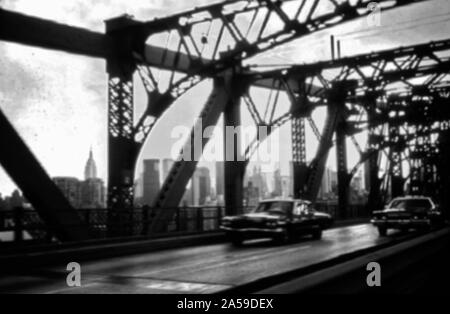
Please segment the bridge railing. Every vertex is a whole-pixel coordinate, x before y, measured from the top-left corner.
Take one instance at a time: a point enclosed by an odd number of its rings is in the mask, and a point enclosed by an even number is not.
[[[371,216],[371,210],[364,204],[349,204],[346,211],[346,215],[345,219],[351,219],[366,218]],[[321,202],[317,202],[315,205],[315,209],[319,211],[327,213],[333,216],[337,220],[344,219],[344,217],[340,217],[338,206],[337,202],[333,203]]]
[[[107,209],[78,209],[81,220],[89,226],[92,239],[106,239],[120,237],[155,238],[199,234],[218,231],[221,219],[225,214],[225,206],[203,206],[199,207],[183,207],[167,209],[157,209],[146,207],[120,211],[113,213]],[[29,209],[18,208],[8,211],[0,211],[0,242],[55,242],[51,229],[49,230],[36,211]],[[150,234],[149,227],[158,216],[159,210],[173,210],[173,217],[162,232]],[[349,205],[346,219],[362,218],[371,216],[364,205]],[[339,220],[337,204],[317,203],[316,209],[330,214],[337,220]],[[249,212],[254,207],[244,207],[241,212]],[[110,219],[112,214],[119,215],[119,219]]]

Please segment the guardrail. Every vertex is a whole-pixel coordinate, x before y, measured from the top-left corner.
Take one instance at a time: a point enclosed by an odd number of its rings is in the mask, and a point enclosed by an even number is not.
[[[89,226],[92,239],[102,239],[122,237],[134,237],[155,238],[186,235],[192,235],[218,231],[221,219],[225,214],[225,206],[204,206],[200,207],[186,207],[157,209],[146,207],[114,212],[107,209],[78,209],[81,220]],[[10,211],[0,211],[0,242],[13,242],[17,243],[28,242],[49,243],[55,241],[51,230],[49,230],[36,211],[29,209],[17,208]],[[156,234],[148,233],[148,227],[157,216],[160,210],[169,210],[173,211],[172,219],[163,232]],[[347,219],[368,217],[370,214],[363,205],[349,205]],[[317,203],[316,209],[330,214],[338,220],[338,205]],[[246,207],[241,210],[248,213],[253,207]]]

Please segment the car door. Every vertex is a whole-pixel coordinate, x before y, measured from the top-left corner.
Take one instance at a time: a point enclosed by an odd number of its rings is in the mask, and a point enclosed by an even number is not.
[[[294,229],[296,233],[302,233],[307,232],[310,228],[309,215],[310,215],[308,211],[308,204],[304,202],[298,202],[297,204],[296,202],[293,212],[293,229]]]

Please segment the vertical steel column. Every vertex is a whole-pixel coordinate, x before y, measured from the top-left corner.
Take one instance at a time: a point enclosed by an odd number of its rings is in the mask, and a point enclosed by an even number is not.
[[[336,131],[336,146],[337,168],[338,190],[338,208],[339,218],[345,219],[347,215],[347,211],[349,194],[349,185],[350,183],[347,165],[346,127],[345,112],[346,109],[345,104],[346,98],[349,90],[347,85],[338,84],[333,87],[329,97],[329,106],[335,106],[338,112]]]
[[[448,162],[450,159],[450,129],[442,129],[440,134],[439,139],[438,171],[440,180],[440,198],[439,196],[440,204],[440,209],[443,211],[445,218],[450,219],[450,197],[449,193],[450,189],[450,163]]]
[[[347,165],[347,156],[346,133],[346,123],[342,115],[336,129],[336,146],[337,168],[338,190],[338,210],[340,219],[345,219],[347,215],[347,211],[349,194],[349,177]]]
[[[333,146],[332,140],[335,132],[340,114],[339,109],[335,106],[327,106],[327,117],[323,129],[321,139],[314,158],[308,168],[307,172],[306,193],[305,192],[306,198],[312,202],[315,202],[321,185],[323,174],[324,174],[330,148]]]
[[[403,150],[400,140],[400,136],[399,127],[394,125],[389,125],[389,140],[392,145],[390,152],[390,174],[389,172],[391,183],[391,197],[395,197],[400,196],[404,194],[403,187],[404,184],[402,167],[401,160],[401,153]]]
[[[301,117],[293,117],[291,121],[292,154],[293,166],[293,194],[295,198],[305,197],[306,192],[307,172],[308,169],[306,161],[306,147],[305,124],[305,119]]]
[[[224,154],[224,192],[225,210],[227,215],[234,215],[242,213],[243,209],[243,185],[246,163],[242,154],[242,140],[240,132],[229,132],[241,126],[240,99],[245,89],[242,83],[237,80],[233,80],[232,94],[224,110],[223,120],[224,136],[223,140]]]
[[[377,124],[375,120],[376,116],[376,95],[367,95],[367,116],[369,128],[368,141],[368,146],[370,154],[368,161],[368,170],[369,192],[367,205],[367,209],[371,211],[379,209],[381,205],[380,191],[381,181],[378,175],[379,171],[379,143],[377,134],[375,133],[375,129]]]
[[[109,211],[108,216],[109,231],[112,236],[128,235],[132,229],[129,212],[133,206],[134,172],[140,146],[135,142],[133,128],[134,124],[133,77],[136,67],[132,57],[131,38],[126,31],[126,26],[133,21],[126,17],[120,17],[106,22],[107,34],[114,39],[116,46],[115,56],[107,60],[107,70],[109,75],[108,90],[108,207]]]

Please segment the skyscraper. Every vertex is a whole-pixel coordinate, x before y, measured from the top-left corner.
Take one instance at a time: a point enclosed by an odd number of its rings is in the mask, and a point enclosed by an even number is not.
[[[97,178],[97,171],[96,164],[94,160],[93,155],[92,148],[91,148],[89,153],[89,157],[85,166],[85,170],[84,172],[85,176],[85,180]]]
[[[192,184],[191,189],[192,189],[194,205],[205,205],[211,193],[211,185],[210,172],[207,167],[199,167],[195,172],[192,179]]]
[[[216,192],[217,196],[222,195],[223,197],[224,193],[224,162],[222,161],[218,161],[215,163],[216,171]]]
[[[259,197],[262,198],[266,197],[266,194],[268,194],[267,179],[263,173],[262,174],[261,167],[257,167],[255,166],[252,174],[249,178],[249,183],[251,180],[253,187],[255,187],[259,193]]]
[[[274,183],[274,187],[272,192],[272,196],[276,197],[278,196],[282,196],[283,192],[283,187],[281,173],[279,168],[277,168],[274,172],[274,178],[273,176]]]
[[[104,183],[101,179],[97,177],[97,169],[93,154],[91,147],[88,159],[85,166],[85,180],[79,183],[79,191],[80,195],[79,206],[82,208],[104,208],[106,201],[106,196]]]
[[[99,178],[89,178],[81,183],[80,191],[81,195],[81,200],[80,207],[85,209],[100,208],[104,208],[106,201],[105,189],[103,181]]]
[[[161,187],[160,180],[160,174],[159,165],[160,163],[158,159],[148,159],[144,161],[143,185],[143,204],[151,206],[155,198]]]

